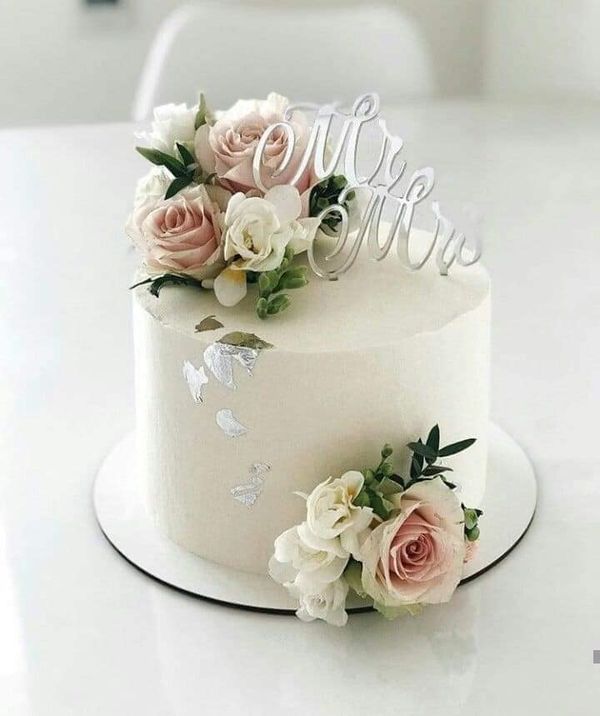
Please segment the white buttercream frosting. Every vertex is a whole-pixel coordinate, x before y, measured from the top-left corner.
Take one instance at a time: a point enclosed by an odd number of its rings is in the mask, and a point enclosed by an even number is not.
[[[377,464],[380,450],[385,441],[395,446],[398,470],[407,472],[405,443],[423,435],[438,421],[445,443],[473,436],[479,440],[471,449],[452,458],[453,479],[461,488],[461,499],[472,507],[480,503],[485,487],[488,410],[490,287],[484,267],[456,268],[443,278],[428,264],[419,272],[409,272],[392,256],[377,264],[364,257],[337,282],[325,282],[312,275],[308,288],[289,292],[293,303],[286,312],[263,322],[255,315],[252,292],[235,310],[221,307],[210,291],[166,286],[157,299],[143,286],[133,292],[139,473],[159,528],[184,548],[220,563],[253,572],[265,573],[276,535],[303,519],[304,501],[293,492],[309,492],[326,477]],[[194,400],[182,371],[185,364],[201,367],[206,349],[223,334],[233,331],[252,332],[275,347],[261,351],[250,369],[233,359],[234,390],[217,380],[207,366],[208,384],[202,386],[202,403]],[[230,412],[246,430],[232,440],[217,419]],[[219,330],[195,333],[195,325],[212,313],[225,325]],[[233,498],[232,489],[253,484],[253,501]],[[251,471],[256,464],[270,465],[270,470],[257,476]]]

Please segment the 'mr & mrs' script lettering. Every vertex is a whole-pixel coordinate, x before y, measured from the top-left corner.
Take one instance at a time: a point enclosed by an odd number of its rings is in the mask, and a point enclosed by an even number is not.
[[[378,261],[386,258],[395,241],[398,258],[408,269],[419,270],[433,255],[440,274],[446,275],[453,263],[468,267],[480,259],[481,249],[478,243],[467,256],[465,235],[456,231],[452,222],[443,215],[437,202],[429,204],[436,224],[429,244],[416,261],[410,257],[411,231],[416,210],[432,192],[434,184],[434,170],[428,167],[414,171],[401,191],[399,185],[406,171],[406,162],[398,159],[404,144],[402,138],[389,134],[384,120],[379,116],[379,97],[375,94],[364,94],[355,101],[350,112],[344,112],[335,105],[298,105],[288,108],[285,121],[271,124],[262,135],[253,159],[253,176],[258,188],[267,192],[262,171],[264,154],[272,132],[283,132],[287,140],[286,150],[280,165],[272,175],[273,179],[286,170],[295,151],[296,139],[291,120],[295,111],[306,109],[316,112],[315,119],[300,163],[290,183],[295,185],[309,168],[319,182],[333,175],[337,170],[345,176],[347,184],[339,195],[338,204],[328,206],[317,216],[321,221],[331,214],[341,218],[335,246],[325,258],[326,262],[336,258],[335,265],[323,267],[318,264],[313,245],[308,249],[308,257],[312,270],[320,277],[333,280],[351,268],[366,237],[369,256]],[[362,130],[367,124],[376,124],[381,143],[375,165],[368,175],[360,176],[357,162]],[[368,197],[358,230],[351,235],[346,200],[356,189],[365,192]],[[392,218],[388,229],[380,226],[385,209]],[[334,119],[342,124],[334,140],[332,133]]]

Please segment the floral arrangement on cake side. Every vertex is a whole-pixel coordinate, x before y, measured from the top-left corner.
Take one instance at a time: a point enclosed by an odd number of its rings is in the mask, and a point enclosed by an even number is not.
[[[361,471],[352,470],[335,479],[331,477],[321,483],[308,495],[301,495],[306,501],[306,519],[301,524],[291,527],[276,539],[269,569],[272,578],[283,585],[300,604],[296,616],[305,621],[322,619],[335,626],[343,626],[347,622],[346,599],[350,589],[373,602],[373,607],[387,618],[418,613],[424,605],[449,602],[462,577],[464,566],[474,555],[479,537],[478,521],[483,512],[462,504],[456,493],[456,485],[446,477],[453,470],[437,461],[468,449],[476,440],[468,439],[441,447],[439,426],[435,425],[426,439],[408,443],[411,456],[408,477],[403,477],[395,471],[391,461],[392,447],[385,444],[377,468]]]
[[[249,284],[255,293],[256,313],[263,319],[285,310],[290,304],[289,290],[301,288],[308,283],[305,266],[294,264],[294,258],[307,250],[318,231],[335,235],[338,216],[331,211],[322,222],[316,217],[327,207],[335,205],[347,182],[343,176],[335,175],[319,182],[309,165],[294,186],[288,183],[299,167],[309,140],[310,126],[302,112],[294,111],[291,119],[285,114],[290,104],[285,97],[272,93],[264,100],[240,100],[227,110],[210,112],[202,95],[197,106],[168,104],[155,109],[151,130],[138,135],[144,144],[136,150],[155,166],[138,182],[133,211],[127,222],[127,233],[142,255],[147,278],[135,285],[146,284],[156,297],[165,284],[188,285],[213,291],[219,302],[227,308],[236,305],[247,295]],[[272,125],[285,120],[292,123],[294,134],[293,152],[283,172],[276,172],[288,150],[288,134],[272,130],[262,154],[263,189],[268,182],[268,191],[261,191],[254,180],[253,158],[263,133]],[[342,204],[351,212],[355,196],[349,191]]]

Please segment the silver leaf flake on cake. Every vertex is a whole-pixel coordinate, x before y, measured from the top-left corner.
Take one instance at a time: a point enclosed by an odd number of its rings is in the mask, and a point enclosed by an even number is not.
[[[204,386],[209,382],[203,365],[198,370],[190,361],[185,361],[183,365],[183,374],[189,387],[191,395],[195,402],[202,402]]]
[[[261,493],[264,485],[264,474],[271,469],[269,465],[265,463],[255,463],[249,468],[250,478],[249,482],[236,486],[231,489],[231,493],[234,498],[242,504],[247,507],[253,506]]]
[[[251,375],[259,353],[259,351],[255,349],[239,346],[235,346],[216,342],[207,347],[204,352],[204,360],[208,368],[217,380],[229,389],[235,389],[236,387],[234,380],[233,365],[234,360],[244,367],[250,376]]]
[[[220,429],[229,437],[234,438],[239,437],[248,432],[248,429],[237,420],[230,409],[222,409],[216,412],[216,422]]]

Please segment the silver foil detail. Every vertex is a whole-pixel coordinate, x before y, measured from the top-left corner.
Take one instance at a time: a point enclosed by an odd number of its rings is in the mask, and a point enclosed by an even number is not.
[[[237,361],[251,376],[260,351],[254,349],[241,346],[235,346],[216,342],[209,345],[204,352],[204,360],[209,370],[220,383],[232,390],[236,388],[234,380],[233,361]]]
[[[227,436],[233,438],[239,437],[247,433],[248,429],[237,420],[230,409],[222,409],[216,412],[216,423]]]
[[[250,507],[254,505],[261,493],[264,486],[264,474],[271,469],[269,465],[265,463],[255,463],[249,468],[250,476],[249,482],[235,486],[230,491],[232,495],[235,499],[246,507]]]
[[[191,362],[185,361],[183,365],[183,375],[188,385],[191,395],[195,402],[203,402],[203,395],[204,387],[209,381],[203,365],[197,369]]]

